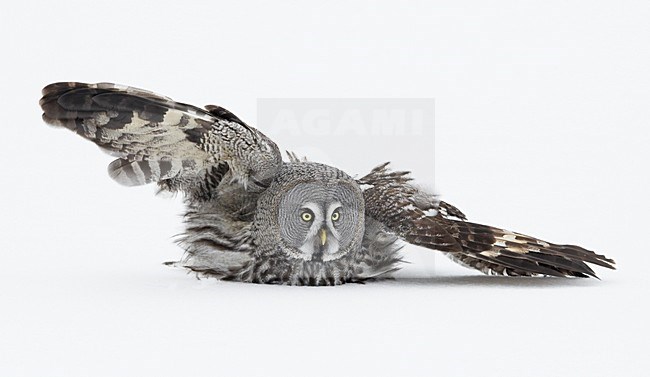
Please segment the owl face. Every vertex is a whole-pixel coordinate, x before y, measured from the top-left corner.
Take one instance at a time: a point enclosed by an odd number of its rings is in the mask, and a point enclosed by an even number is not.
[[[349,252],[354,240],[362,234],[363,218],[357,194],[349,184],[338,184],[326,185],[318,183],[300,183],[287,192],[281,201],[278,216],[281,237],[289,255],[294,258],[298,258],[309,261],[328,261],[338,259]]]

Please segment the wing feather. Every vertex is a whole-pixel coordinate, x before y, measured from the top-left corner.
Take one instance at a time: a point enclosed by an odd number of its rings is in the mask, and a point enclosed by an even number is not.
[[[407,172],[393,172],[388,169],[388,164],[382,164],[357,182],[366,187],[364,193],[367,215],[381,222],[407,242],[428,248],[443,251],[453,260],[469,267],[475,268],[485,273],[525,276],[543,275],[563,277],[598,277],[587,263],[611,269],[615,269],[615,263],[612,259],[575,245],[557,245],[521,234],[493,227],[466,221],[465,215],[456,208],[417,188],[410,183],[411,179]]]
[[[109,173],[113,179],[128,186],[159,182],[162,187],[173,190],[191,190],[197,187],[205,188],[204,183],[214,168],[226,163],[233,181],[240,182],[245,187],[262,187],[274,177],[281,165],[281,157],[277,146],[263,134],[244,123],[229,111],[217,106],[210,106],[207,110],[174,101],[169,98],[145,90],[106,83],[90,84],[68,82],[51,84],[45,87],[40,102],[45,122],[55,126],[67,128],[96,144],[118,158],[109,165]]]

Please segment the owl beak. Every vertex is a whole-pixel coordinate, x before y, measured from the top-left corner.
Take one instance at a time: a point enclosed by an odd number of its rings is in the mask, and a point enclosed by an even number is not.
[[[327,240],[327,232],[325,228],[321,229],[319,233],[321,244],[321,246],[324,246],[326,244]]]

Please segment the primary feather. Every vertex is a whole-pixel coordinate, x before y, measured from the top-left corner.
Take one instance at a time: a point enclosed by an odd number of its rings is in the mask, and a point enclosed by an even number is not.
[[[570,245],[557,245],[518,233],[466,221],[465,215],[456,208],[431,196],[426,200],[427,195],[411,185],[411,179],[407,172],[393,172],[388,169],[388,164],[383,164],[374,169],[371,173],[359,180],[360,184],[368,186],[364,193],[366,203],[374,204],[366,207],[369,215],[381,221],[407,241],[413,244],[445,252],[452,260],[485,273],[518,276],[545,275],[563,277],[596,277],[595,272],[585,263],[590,263],[614,270],[615,264],[613,260],[578,246]],[[432,214],[426,214],[432,209],[436,211]]]
[[[184,191],[193,195],[209,197],[210,189],[204,185],[215,178],[212,169],[222,169],[222,164],[227,164],[232,179],[238,181],[243,185],[264,186],[273,178],[281,163],[280,153],[276,145],[260,132],[248,126],[228,111],[212,105],[206,110],[182,103],[175,102],[168,98],[144,90],[107,83],[92,84],[74,83],[55,83],[44,88],[40,104],[43,110],[43,119],[50,124],[70,129],[119,158],[109,165],[110,176],[122,185],[133,186],[159,181],[166,189]]]

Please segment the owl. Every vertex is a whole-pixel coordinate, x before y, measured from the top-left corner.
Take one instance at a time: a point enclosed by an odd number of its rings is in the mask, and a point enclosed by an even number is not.
[[[516,276],[597,277],[589,264],[614,269],[614,260],[577,246],[554,244],[521,234],[468,221],[461,211],[415,185],[408,172],[392,171],[386,162],[357,180],[335,167],[299,159],[289,152],[285,163],[275,142],[220,106],[194,107],[148,91],[106,83],[92,84],[65,82],[45,86],[40,102],[44,121],[51,125],[66,128],[91,141],[116,158],[108,167],[109,176],[122,185],[133,186],[156,183],[162,191],[182,193],[186,204],[185,231],[179,242],[186,252],[174,265],[223,280],[255,283],[317,286],[361,282],[388,277],[401,266],[401,246],[407,243],[442,252],[460,264],[490,274]]]

